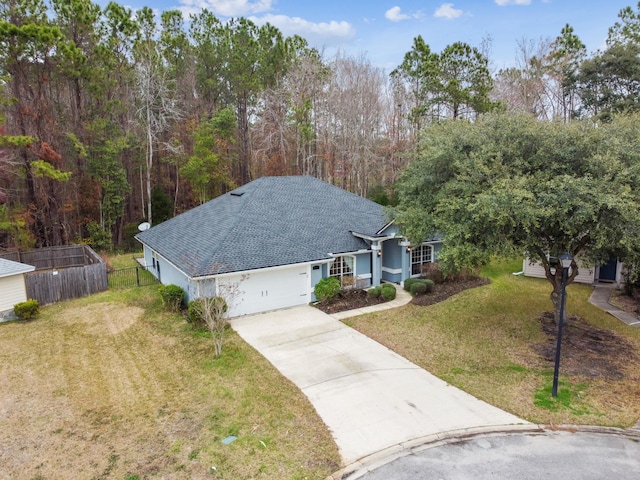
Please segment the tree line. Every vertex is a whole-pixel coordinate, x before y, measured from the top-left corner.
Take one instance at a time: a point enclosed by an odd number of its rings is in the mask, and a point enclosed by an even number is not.
[[[53,246],[88,241],[98,248],[127,247],[142,220],[155,224],[262,175],[312,175],[356,193],[385,202],[402,170],[416,153],[420,132],[443,119],[476,120],[481,114],[505,110],[523,112],[541,120],[571,121],[580,117],[608,121],[618,113],[637,109],[640,80],[640,10],[624,9],[610,31],[606,49],[590,55],[569,24],[555,40],[521,41],[517,66],[495,72],[491,70],[489,41],[477,48],[459,41],[436,53],[418,36],[400,65],[388,75],[362,55],[352,57],[341,52],[329,58],[298,36],[286,37],[270,23],[260,26],[243,17],[223,22],[206,9],[186,19],[180,11],[164,11],[157,18],[149,7],[134,12],[114,1],[102,8],[88,0],[7,0],[0,5],[0,248]]]

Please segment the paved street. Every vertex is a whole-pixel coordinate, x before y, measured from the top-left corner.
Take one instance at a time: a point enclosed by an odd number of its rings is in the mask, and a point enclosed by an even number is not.
[[[566,480],[600,480],[604,479],[627,480],[640,480],[640,432],[634,436],[589,433],[547,432],[543,434],[518,434],[478,436],[465,441],[423,449],[415,448],[412,452],[376,468],[370,474],[362,471],[342,478],[349,480],[499,480],[505,479],[534,480],[556,478]]]

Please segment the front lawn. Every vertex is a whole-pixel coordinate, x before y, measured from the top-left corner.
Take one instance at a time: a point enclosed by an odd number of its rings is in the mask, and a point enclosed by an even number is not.
[[[213,359],[213,342],[207,333],[194,331],[181,314],[170,314],[162,308],[156,286],[107,291],[93,296],[42,308],[40,316],[32,321],[0,324],[0,477],[16,479],[82,478],[131,480],[152,478],[175,479],[209,478],[220,479],[280,478],[285,479],[323,479],[339,467],[340,457],[330,434],[305,396],[260,355],[229,329],[221,358]],[[232,443],[224,444],[222,439],[236,437]]]
[[[492,279],[490,284],[465,291],[441,303],[429,306],[408,305],[398,309],[374,313],[349,319],[347,323],[450,383],[490,403],[535,423],[548,424],[585,424],[630,427],[640,418],[640,329],[630,327],[588,303],[592,287],[585,285],[571,285],[568,289],[567,314],[579,317],[568,322],[564,337],[569,344],[563,351],[560,381],[560,393],[557,400],[550,400],[553,366],[555,335],[546,334],[542,313],[553,309],[549,297],[551,285],[545,280],[510,275],[521,269],[522,261],[503,262],[492,264],[484,273]]]

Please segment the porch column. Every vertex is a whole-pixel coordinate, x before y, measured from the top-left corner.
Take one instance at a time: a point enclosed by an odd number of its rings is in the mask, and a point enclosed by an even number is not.
[[[401,284],[403,285],[405,280],[411,277],[411,243],[407,240],[403,240],[398,243],[402,249],[401,253],[402,259],[402,273]]]
[[[375,242],[371,244],[372,254],[372,286],[378,286],[381,282],[382,250],[380,242]]]

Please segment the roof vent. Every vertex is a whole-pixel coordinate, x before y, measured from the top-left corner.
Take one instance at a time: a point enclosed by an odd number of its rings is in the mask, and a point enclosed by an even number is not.
[[[237,190],[230,192],[231,197],[232,196],[240,197],[246,192],[242,191],[238,191]]]

